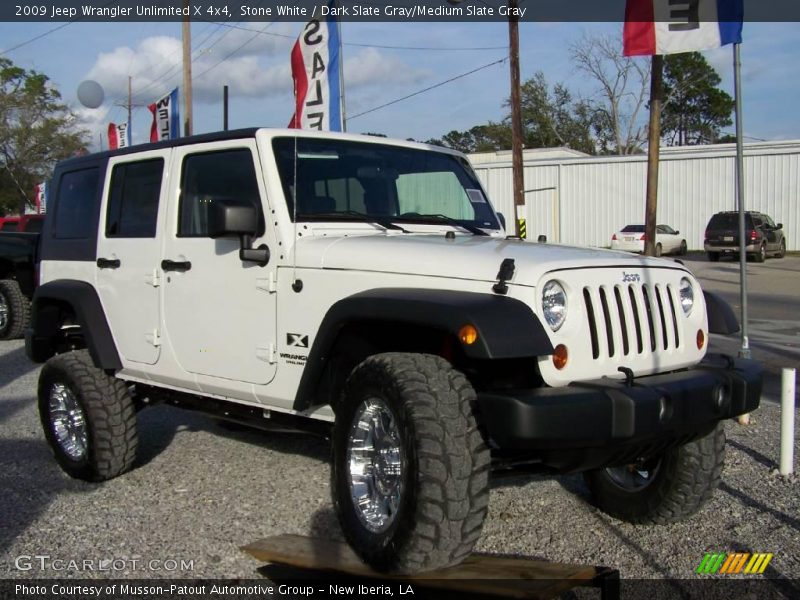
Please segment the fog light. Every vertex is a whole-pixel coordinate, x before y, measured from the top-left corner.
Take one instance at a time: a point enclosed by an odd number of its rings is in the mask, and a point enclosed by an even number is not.
[[[458,334],[460,341],[465,345],[472,345],[477,341],[478,337],[478,333],[476,328],[472,324],[468,324],[461,327]]]
[[[696,342],[698,350],[702,350],[704,346],[705,342],[705,335],[702,329],[698,330],[696,338]]]
[[[565,367],[568,361],[568,351],[566,346],[562,344],[558,344],[555,349],[552,357],[553,363],[556,369],[561,370]]]

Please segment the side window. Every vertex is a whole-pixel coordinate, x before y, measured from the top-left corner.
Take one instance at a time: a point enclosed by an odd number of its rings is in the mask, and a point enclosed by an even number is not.
[[[58,192],[56,212],[54,220],[54,237],[60,239],[85,239],[92,236],[94,223],[94,209],[96,200],[99,175],[99,169],[96,167],[64,173],[60,180]]]
[[[768,226],[773,229],[776,227],[774,222],[771,218],[771,217],[765,215],[765,221]]]
[[[113,168],[106,217],[106,236],[112,238],[118,237],[127,238],[155,238],[156,232],[159,199],[164,163],[162,158],[118,165]]]
[[[223,200],[230,204],[246,206],[255,206],[260,216],[260,235],[264,229],[260,197],[252,154],[249,149],[236,149],[189,155],[184,160],[181,187],[178,232],[178,237],[205,237],[208,233],[208,221],[209,209],[216,202]]]

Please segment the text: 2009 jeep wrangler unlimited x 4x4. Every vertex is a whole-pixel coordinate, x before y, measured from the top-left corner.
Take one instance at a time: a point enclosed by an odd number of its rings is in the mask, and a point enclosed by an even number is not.
[[[137,447],[136,411],[148,401],[163,400],[241,419],[269,421],[291,418],[311,424],[333,423],[332,497],[346,538],[367,563],[386,571],[413,572],[455,564],[470,554],[486,516],[491,460],[529,462],[565,472],[584,471],[597,505],[617,517],[640,523],[664,523],[695,513],[710,496],[720,479],[725,441],[721,421],[758,407],[762,370],[751,361],[705,357],[709,332],[731,333],[739,327],[728,306],[701,290],[693,275],[679,263],[616,252],[538,244],[508,238],[465,157],[449,150],[370,137],[290,131],[248,130],[201,136],[73,159],[58,165],[53,179],[54,200],[41,240],[40,280],[26,342],[29,357],[44,364],[38,390],[42,425],[58,462],[71,476],[96,482],[120,475],[133,466]]]

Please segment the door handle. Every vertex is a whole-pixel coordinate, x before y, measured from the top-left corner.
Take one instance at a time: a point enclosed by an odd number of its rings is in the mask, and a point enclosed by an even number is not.
[[[162,270],[167,271],[187,271],[191,269],[191,261],[175,261],[164,259],[161,263]]]
[[[121,262],[119,259],[97,258],[96,263],[97,267],[103,269],[108,268],[115,269],[121,267]]]

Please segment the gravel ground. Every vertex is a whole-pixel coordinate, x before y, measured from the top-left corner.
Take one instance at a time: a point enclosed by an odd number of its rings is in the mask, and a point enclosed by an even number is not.
[[[289,532],[341,538],[329,498],[328,442],[311,436],[228,429],[198,414],[162,406],[140,412],[140,457],[133,471],[104,484],[88,484],[67,478],[53,460],[41,434],[34,397],[39,368],[26,361],[22,342],[0,342],[0,578],[88,576],[242,578],[257,577],[258,564],[239,550],[240,546],[265,536]],[[775,555],[766,573],[767,577],[800,579],[800,499],[797,479],[788,480],[775,475],[779,443],[779,406],[767,400],[755,414],[748,428],[728,421],[727,461],[720,489],[702,513],[679,525],[635,527],[602,514],[589,503],[588,491],[580,476],[517,476],[495,479],[492,488],[489,515],[477,550],[525,555],[549,560],[619,567],[623,578],[690,578],[706,552],[771,552]],[[20,570],[18,556],[43,555],[62,560],[126,560],[126,569],[105,574],[84,570],[42,568],[35,562],[29,570]],[[167,570],[170,559],[193,561],[192,570]],[[786,581],[790,595],[800,596],[796,582]]]

